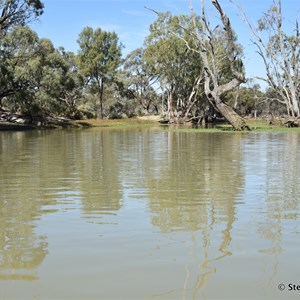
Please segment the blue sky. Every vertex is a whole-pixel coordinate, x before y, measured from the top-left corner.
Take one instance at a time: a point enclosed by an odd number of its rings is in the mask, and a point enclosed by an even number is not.
[[[89,26],[94,28],[99,27],[104,30],[116,32],[125,47],[123,51],[124,55],[137,48],[142,46],[144,40],[148,33],[149,25],[156,20],[156,15],[143,7],[146,6],[161,12],[170,11],[174,14],[189,13],[190,0],[91,0],[43,0],[45,6],[44,13],[36,23],[32,24],[32,28],[38,33],[40,37],[50,38],[56,47],[62,46],[67,50],[77,52],[78,46],[76,41],[80,32],[84,27]],[[234,28],[238,35],[239,42],[244,46],[245,58],[245,62],[247,70],[247,76],[251,77],[264,74],[262,64],[259,58],[250,42],[251,34],[242,20],[237,8],[227,0],[219,0],[225,12],[230,16]],[[266,10],[272,3],[272,0],[237,0],[244,8],[249,18],[253,23],[262,16],[262,12]],[[300,0],[282,0],[283,11],[284,15],[287,20],[287,27],[291,26],[300,12]],[[215,10],[208,5],[207,10],[212,20],[217,18]],[[200,0],[194,0],[193,5],[196,13],[201,11],[199,9]],[[209,0],[206,0],[207,4],[211,4]]]

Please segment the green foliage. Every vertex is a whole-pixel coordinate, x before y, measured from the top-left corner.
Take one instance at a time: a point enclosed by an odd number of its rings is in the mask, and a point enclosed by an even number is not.
[[[117,69],[120,65],[121,61],[121,50],[122,46],[119,42],[118,35],[114,32],[107,32],[98,28],[94,30],[87,26],[80,34],[78,39],[78,43],[80,47],[80,50],[78,54],[78,63],[81,74],[86,78],[86,83],[91,92],[98,93],[100,108],[99,113],[101,118],[103,118],[103,100],[104,86],[106,82],[113,82]]]
[[[26,25],[43,14],[43,3],[39,0],[0,0],[0,108],[4,106],[10,110],[34,114],[43,113],[67,115],[73,117],[77,115],[80,106],[86,115],[117,117],[128,115],[156,113],[163,109],[175,119],[182,120],[195,116],[203,115],[208,103],[204,96],[203,64],[200,53],[206,47],[209,63],[217,76],[210,84],[226,84],[234,77],[226,51],[229,46],[224,31],[220,26],[208,31],[205,46],[201,45],[201,18],[184,15],[173,16],[169,12],[159,13],[156,21],[150,26],[149,33],[145,40],[144,47],[134,50],[122,61],[122,46],[116,33],[85,27],[79,35],[78,42],[80,48],[77,55],[62,48],[56,49],[49,39],[41,39]],[[294,88],[296,96],[299,102],[300,85],[299,74],[300,38],[298,23],[294,33],[287,34],[283,32],[281,9],[278,5],[273,5],[259,22],[258,31],[267,31],[271,34],[266,46],[266,60],[271,62],[268,66],[271,88],[264,95],[257,86],[240,88],[222,96],[224,101],[244,115],[277,111],[281,114],[288,105],[283,101],[284,93],[291,99],[290,91]],[[237,42],[233,33],[235,66],[238,71],[244,72],[244,66],[242,62],[243,49]]]
[[[0,9],[1,13],[0,22],[0,34],[3,35],[11,28],[18,25],[24,26],[26,24],[42,14],[44,6],[40,0],[0,0]]]
[[[175,111],[184,111],[187,102],[196,80],[202,72],[202,62],[197,53],[188,49],[187,46],[188,43],[192,49],[195,45],[190,33],[192,30],[191,18],[185,15],[173,16],[168,12],[163,14],[159,14],[157,19],[150,27],[150,33],[145,41],[145,46],[144,59],[150,69],[151,75],[157,77],[162,89],[168,93],[168,110],[172,110],[175,103]],[[171,105],[170,101],[174,102]]]
[[[190,17],[185,15],[177,16],[173,16],[169,13],[159,14],[158,18],[150,27],[150,33],[146,39],[145,44],[146,48],[145,50],[144,59],[151,68],[152,74],[168,84],[174,84],[179,82],[183,79],[189,79],[186,77],[195,77],[196,73],[198,75],[201,69],[201,61],[199,61],[199,57],[187,49],[186,44],[183,39],[192,42],[188,32],[182,28],[188,28],[190,25]]]
[[[58,49],[58,50],[61,57],[62,67],[63,72],[60,81],[60,86],[58,95],[57,95],[62,107],[66,111],[68,115],[72,116],[76,113],[78,105],[82,102],[83,96],[84,78],[80,73],[76,61],[76,57],[73,52],[66,52],[63,47]]]
[[[23,68],[27,63],[28,58],[33,56],[35,45],[37,43],[38,39],[37,35],[27,27],[21,26],[16,26],[13,30],[6,34],[0,41],[1,45],[0,57],[1,59],[0,82],[1,82],[0,91],[0,105],[4,98],[8,101],[8,104],[13,104],[9,102],[18,95],[22,95],[29,94],[27,90],[28,83],[25,78],[22,78],[22,73],[21,68]]]
[[[233,91],[227,93],[224,97],[225,102],[235,109],[240,115],[245,116],[253,116],[260,115],[264,112],[265,106],[265,99],[264,95],[260,90],[260,86],[256,84],[247,87],[243,86]]]
[[[0,80],[1,84],[0,89],[0,100],[5,101],[5,106],[13,110],[31,113],[44,112],[49,112],[57,114],[63,113],[69,114],[76,110],[75,102],[80,98],[83,81],[78,74],[75,64],[75,56],[71,53],[67,53],[62,49],[59,50],[55,49],[51,41],[47,39],[39,39],[35,32],[25,26],[15,26],[13,30],[7,33],[1,41],[1,67]]]
[[[134,111],[139,114],[158,113],[158,95],[156,94],[154,86],[156,82],[156,77],[152,74],[150,65],[145,62],[144,55],[144,48],[138,48],[127,55],[123,65],[124,71],[122,79],[123,85],[122,91],[126,94],[127,98],[135,100],[138,108]]]
[[[218,26],[211,32],[213,33],[210,37],[209,42],[206,47],[210,50],[207,52],[209,56],[209,62],[216,70],[217,78],[219,85],[225,84],[234,78],[234,74],[233,74],[230,66],[230,62],[228,56],[226,54],[228,43],[224,30]],[[234,34],[234,46],[235,68],[240,72],[245,72],[243,63],[242,59],[243,55],[243,49],[241,45],[237,43],[237,38]]]

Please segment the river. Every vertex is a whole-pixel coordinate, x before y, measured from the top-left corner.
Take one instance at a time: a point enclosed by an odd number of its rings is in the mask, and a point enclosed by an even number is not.
[[[300,239],[300,147],[300,133],[213,133],[173,131],[163,127],[136,127],[124,129],[101,128],[18,132],[0,132],[0,299],[277,299],[300,299],[299,259]]]

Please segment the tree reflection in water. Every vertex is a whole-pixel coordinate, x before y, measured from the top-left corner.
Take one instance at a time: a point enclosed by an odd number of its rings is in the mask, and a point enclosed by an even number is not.
[[[40,195],[36,194],[36,187],[41,185],[39,164],[37,155],[40,149],[35,148],[35,144],[27,143],[27,138],[23,132],[17,133],[2,133],[0,144],[0,179],[1,183],[0,206],[0,218],[1,222],[0,231],[0,279],[25,280],[34,280],[39,278],[35,271],[46,257],[48,244],[45,236],[36,233],[36,223],[42,215],[50,211],[43,211],[43,206],[53,204],[53,202],[40,198]]]
[[[0,179],[1,183],[0,204],[0,279],[10,279],[8,293],[14,294],[14,279],[39,279],[40,293],[46,297],[57,295],[52,287],[57,284],[66,295],[78,295],[88,285],[92,296],[126,296],[139,295],[152,298],[181,298],[186,299],[219,298],[234,295],[238,298],[244,298],[246,290],[249,299],[270,294],[282,279],[294,281],[298,270],[293,263],[298,256],[299,214],[299,139],[299,134],[209,133],[177,132],[155,128],[115,129],[101,129],[97,128],[84,131],[69,130],[26,133],[4,133],[0,135]],[[53,274],[55,269],[64,265],[62,274]],[[28,284],[28,296],[33,288],[33,284]],[[82,271],[87,275],[84,281],[81,276]],[[229,283],[238,287],[233,291]],[[99,279],[105,283],[99,288]],[[74,287],[74,279],[79,285]]]
[[[152,225],[159,227],[163,234],[179,231],[191,232],[194,261],[199,263],[199,273],[192,277],[192,273],[186,264],[186,279],[184,285],[183,293],[190,292],[194,299],[199,292],[203,294],[206,288],[209,277],[216,272],[215,261],[225,258],[230,255],[231,232],[235,219],[235,212],[237,203],[242,201],[240,197],[243,190],[244,178],[241,166],[241,135],[228,135],[221,138],[218,134],[195,138],[191,135],[171,132],[167,132],[168,138],[158,139],[152,149],[150,165],[145,164],[146,180],[149,196],[149,207],[152,214]],[[192,151],[187,151],[187,147],[192,147]]]

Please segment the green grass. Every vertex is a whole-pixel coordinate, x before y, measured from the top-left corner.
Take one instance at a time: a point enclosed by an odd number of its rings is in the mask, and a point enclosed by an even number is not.
[[[284,126],[278,125],[269,125],[267,120],[261,119],[247,119],[246,121],[251,129],[250,133],[251,132],[266,132],[275,133],[296,132],[300,133],[300,128],[289,128]],[[173,131],[188,132],[192,132],[215,133],[237,133],[237,131],[235,131],[231,125],[227,124],[218,124],[213,128],[204,128],[200,127],[196,128],[189,127],[181,128],[180,127],[174,128],[169,129]],[[242,133],[249,133],[249,131],[242,131]]]
[[[73,121],[72,124],[76,126],[83,127],[91,127],[114,128],[125,128],[135,126],[160,126],[165,128],[166,130],[180,132],[191,132],[214,133],[234,133],[238,132],[234,130],[231,125],[227,124],[218,124],[212,128],[204,128],[200,126],[196,128],[190,125],[180,125],[176,124],[168,125],[160,125],[157,121],[147,120],[143,120],[135,118],[131,118],[127,119],[117,119],[113,120],[103,119],[93,119]],[[300,128],[288,128],[283,126],[277,125],[269,125],[267,120],[261,119],[247,119],[246,122],[250,127],[252,132],[275,132],[273,133],[282,132],[300,132]]]
[[[300,128],[289,128],[283,125],[269,125],[267,120],[261,119],[248,119],[247,122],[252,130],[252,131],[257,132],[300,132]]]
[[[86,127],[120,127],[139,126],[151,126],[156,125],[159,123],[158,122],[147,120],[142,120],[135,118],[130,118],[128,119],[96,119],[78,120],[71,122],[75,125],[81,127],[79,126]]]

